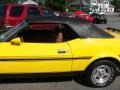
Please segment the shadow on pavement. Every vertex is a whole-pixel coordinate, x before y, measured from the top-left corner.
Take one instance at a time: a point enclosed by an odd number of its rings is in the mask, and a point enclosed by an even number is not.
[[[9,84],[13,83],[11,84],[22,83],[42,83],[57,82],[65,82],[74,80],[75,82],[81,85],[85,86],[90,87],[89,84],[88,86],[86,82],[88,81],[84,81],[82,78],[82,77],[77,78],[75,77],[66,76],[62,77],[42,77],[36,76],[38,77],[0,77],[0,84]]]
[[[92,85],[91,87],[89,83],[88,85],[88,82],[81,78],[75,78],[74,81],[79,84],[83,86],[90,87],[92,88]]]
[[[8,78],[0,79],[0,84],[4,84],[15,83],[37,83],[50,82],[62,82],[65,81],[63,82],[68,81],[72,81],[72,78],[70,77],[40,77],[34,78],[36,77],[32,78],[34,77],[30,78]]]

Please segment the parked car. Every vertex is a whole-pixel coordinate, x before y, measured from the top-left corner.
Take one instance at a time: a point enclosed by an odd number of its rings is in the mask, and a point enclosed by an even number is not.
[[[95,19],[93,19],[93,23],[97,24],[102,23],[106,24],[107,23],[107,19],[104,14],[93,13],[89,16],[91,16]]]
[[[89,15],[94,14],[92,13],[103,14],[105,15],[105,13],[104,12],[94,11],[88,10]]]
[[[0,34],[0,49],[2,53],[0,55],[0,74],[4,75],[4,76],[8,74],[31,74],[40,73],[44,75],[56,75],[69,74],[80,76],[80,72],[82,72],[82,78],[85,79],[84,81],[89,84],[95,87],[103,87],[108,85],[113,82],[113,81],[119,72],[120,66],[120,40],[115,38],[115,37],[108,33],[102,30],[95,25],[88,22],[82,19],[75,18],[59,17],[53,18],[55,17],[29,17],[25,22],[25,20],[16,26],[11,29]],[[55,29],[48,30],[47,27],[41,30],[35,30],[29,29],[31,30],[26,29],[31,23],[34,24],[51,24],[57,23],[58,27]]]
[[[61,12],[62,11],[55,11],[53,12],[56,16],[60,16]]]
[[[41,9],[40,7],[28,5],[16,4],[6,4],[4,5],[0,5],[0,27],[6,29],[6,30],[11,28],[15,26],[27,18],[27,17],[32,16],[44,16],[42,15],[47,16],[53,15],[49,10],[45,9]],[[49,26],[49,28],[52,28],[56,26],[57,25],[51,25],[53,24],[49,25],[51,24],[47,24],[43,26],[39,25],[40,26],[36,25],[32,26],[31,24],[31,28],[35,28],[37,29],[39,27],[43,28],[47,26]]]
[[[49,9],[41,8],[41,12],[40,10],[41,16],[56,16],[53,12],[53,11]]]
[[[79,18],[79,17],[83,19],[88,21],[93,22],[93,20],[94,18],[88,14],[81,10],[79,10],[74,13],[77,18]]]
[[[76,17],[75,14],[70,13],[65,11],[66,12],[61,12],[60,15],[61,16],[65,17],[74,18]]]

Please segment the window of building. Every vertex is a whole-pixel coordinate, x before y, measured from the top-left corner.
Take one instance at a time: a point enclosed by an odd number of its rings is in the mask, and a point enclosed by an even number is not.
[[[105,4],[109,4],[110,3],[106,1]]]
[[[109,8],[110,13],[112,10],[112,8]]]
[[[93,3],[97,3],[97,1],[95,0],[93,1],[91,2]]]

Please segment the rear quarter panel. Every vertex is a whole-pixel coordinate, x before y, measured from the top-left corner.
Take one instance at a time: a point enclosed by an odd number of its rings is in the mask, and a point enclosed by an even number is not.
[[[73,71],[82,71],[86,70],[87,67],[93,62],[99,59],[102,59],[108,57],[114,58],[118,60],[120,60],[120,56],[119,58],[120,52],[120,45],[116,45],[115,43],[116,43],[120,44],[118,41],[119,40],[107,39],[76,39],[68,42],[71,48],[73,56],[72,72]]]

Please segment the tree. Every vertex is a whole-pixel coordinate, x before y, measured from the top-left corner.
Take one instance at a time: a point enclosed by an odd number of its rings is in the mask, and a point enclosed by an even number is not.
[[[53,9],[54,10],[58,10],[62,11],[66,9],[68,6],[68,4],[72,2],[73,1],[75,0],[32,0],[40,3],[41,3],[47,7]],[[0,0],[0,3],[3,3],[1,4],[6,3],[17,3],[19,1],[23,2],[28,0]]]
[[[47,0],[46,2],[46,6],[53,9],[54,10],[64,10],[65,8],[65,0]]]
[[[47,7],[52,8],[54,10],[64,11],[68,6],[68,4],[72,2],[73,1],[75,0],[46,0],[46,3],[45,3]]]
[[[110,2],[112,3],[111,4],[115,6],[115,9],[120,9],[120,0],[114,0]]]

